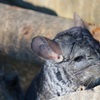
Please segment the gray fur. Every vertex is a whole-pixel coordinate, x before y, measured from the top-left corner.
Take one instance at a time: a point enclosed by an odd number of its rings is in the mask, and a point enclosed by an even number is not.
[[[37,76],[32,82],[26,95],[25,100],[48,100],[53,98],[59,96],[76,91],[79,86],[81,85],[86,86],[87,89],[92,88],[95,86],[100,84],[100,47],[99,42],[95,41],[89,31],[82,25],[82,28],[81,26],[79,27],[76,26],[69,29],[65,31],[58,34],[52,42],[54,41],[54,42],[58,43],[62,53],[63,58],[64,57],[63,61],[58,63],[53,60],[46,59],[45,62],[45,63],[40,72]]]

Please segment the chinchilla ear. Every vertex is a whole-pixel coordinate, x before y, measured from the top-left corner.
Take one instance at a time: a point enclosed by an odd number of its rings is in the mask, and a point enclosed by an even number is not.
[[[34,53],[38,56],[47,60],[53,60],[57,62],[61,62],[63,60],[63,56],[62,56],[60,48],[58,44],[54,41],[47,38],[40,36],[36,36],[38,37],[33,38],[31,44],[31,48]]]
[[[74,26],[78,27],[87,28],[87,25],[85,23],[80,17],[77,13],[74,13]]]

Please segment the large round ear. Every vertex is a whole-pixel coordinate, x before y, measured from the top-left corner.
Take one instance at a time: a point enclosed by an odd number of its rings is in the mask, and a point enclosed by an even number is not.
[[[74,13],[74,26],[78,27],[87,28],[87,25],[85,23],[80,17],[77,13]]]
[[[61,62],[63,60],[63,56],[62,56],[60,48],[58,44],[54,41],[44,37],[38,36],[32,39],[31,48],[34,53],[38,56],[45,59],[49,60],[53,60],[57,62]]]

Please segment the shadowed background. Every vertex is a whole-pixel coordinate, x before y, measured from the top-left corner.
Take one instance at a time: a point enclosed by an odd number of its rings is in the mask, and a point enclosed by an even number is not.
[[[15,5],[26,8],[31,9],[42,12],[53,15],[56,15],[67,18],[71,18],[73,17],[73,13],[76,12],[85,20],[88,22],[99,24],[100,24],[100,0],[0,0],[1,2],[6,3],[10,3],[11,5]]]

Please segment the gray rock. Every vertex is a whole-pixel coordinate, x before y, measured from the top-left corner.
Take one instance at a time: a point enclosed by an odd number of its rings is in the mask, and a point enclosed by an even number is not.
[[[79,91],[67,94],[63,96],[61,96],[50,100],[99,100],[100,98],[100,86],[97,86],[91,90],[87,90]]]

